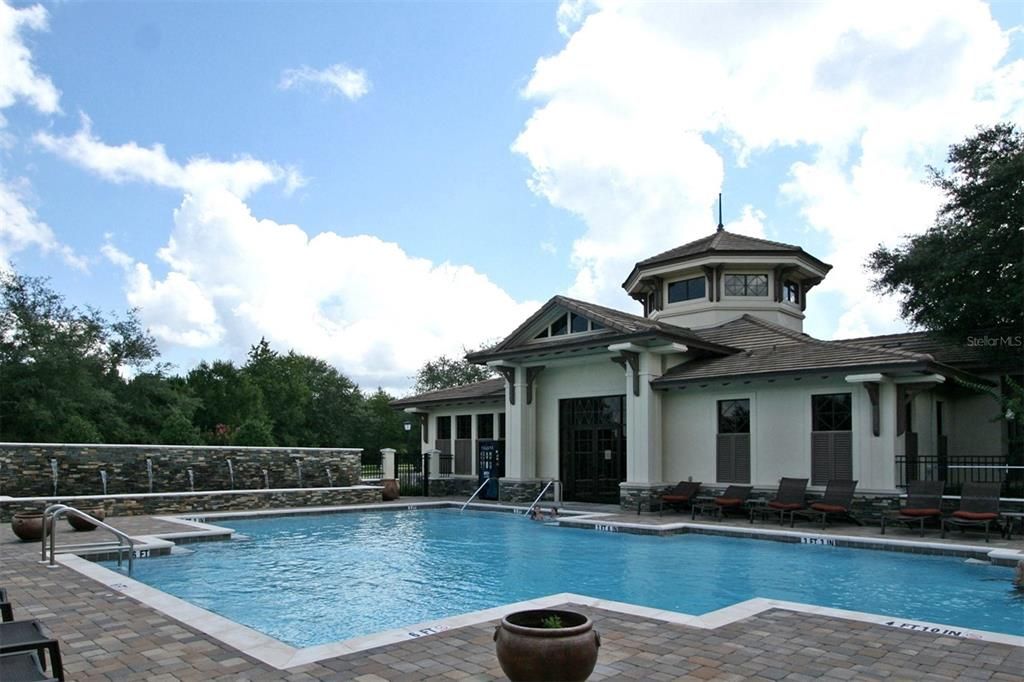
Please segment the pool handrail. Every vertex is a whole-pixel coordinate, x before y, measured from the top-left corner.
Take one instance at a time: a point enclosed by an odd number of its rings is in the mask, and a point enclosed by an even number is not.
[[[550,487],[555,484],[555,480],[552,479],[546,484],[537,497],[526,511],[527,518],[538,503]]]
[[[466,502],[461,506],[460,512],[464,511],[465,509],[478,495],[490,482],[494,477],[488,477],[476,490]]]
[[[117,559],[119,569],[123,564],[123,554],[126,548],[128,552],[128,575],[132,575],[135,550],[135,540],[126,534],[110,525],[76,508],[60,503],[49,506],[44,510],[41,543],[41,556],[40,563],[47,563],[51,568],[56,566],[55,559],[57,521],[61,515],[69,515],[77,517],[113,533],[118,540]],[[47,562],[47,552],[46,548],[48,526],[49,528],[49,558]]]

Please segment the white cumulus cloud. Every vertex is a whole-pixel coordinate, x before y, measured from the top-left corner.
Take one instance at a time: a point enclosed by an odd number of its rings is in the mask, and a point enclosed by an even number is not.
[[[22,102],[42,114],[57,114],[60,110],[59,102],[60,94],[48,76],[37,71],[33,63],[31,52],[23,39],[26,31],[45,31],[48,27],[48,14],[40,4],[17,10],[0,0],[0,148],[13,146],[18,140],[4,130],[8,123],[2,111]],[[21,177],[9,178],[0,164],[0,268],[7,269],[12,256],[25,249],[35,247],[46,253],[58,253],[69,266],[85,270],[86,262],[69,247],[58,240],[53,231],[39,216],[29,200],[31,190],[28,179]]]
[[[369,235],[344,236],[333,232],[309,234],[299,226],[256,217],[243,198],[266,183],[288,184],[288,174],[277,166],[249,159],[234,162],[196,161],[177,163],[160,146],[108,145],[85,130],[67,137],[39,136],[41,145],[60,156],[114,182],[133,180],[178,189],[184,197],[174,213],[171,235],[156,257],[166,276],[153,275],[157,265],[139,261],[108,241],[102,250],[108,260],[125,270],[125,292],[160,342],[200,349],[218,345],[242,352],[264,335],[274,346],[322,357],[365,385],[401,390],[424,361],[443,353],[453,354],[510,331],[538,305],[518,302],[473,267],[433,262],[407,254],[397,245]]]
[[[587,227],[572,246],[571,263],[577,274],[570,293],[628,307],[618,285],[637,259],[710,233],[717,222],[714,204],[725,174],[722,153],[730,151],[742,166],[782,147],[797,158],[787,177],[765,176],[764,181],[806,221],[786,234],[812,229],[827,237],[828,251],[814,254],[836,266],[820,291],[833,291],[845,311],[838,331],[887,331],[900,323],[892,317],[896,305],[866,293],[865,258],[875,245],[925,230],[933,220],[940,196],[922,182],[926,164],[941,164],[948,146],[972,133],[974,127],[1002,120],[1024,121],[1024,61],[1006,61],[1010,38],[981,1],[940,1],[927,3],[858,3],[675,3],[563,2],[555,19],[568,38],[561,52],[539,60],[522,94],[537,106],[511,148],[531,163],[530,189],[554,205],[580,216]],[[765,224],[780,227],[764,206],[745,206],[736,229],[786,241],[785,235],[764,231]],[[830,336],[836,329],[815,329],[813,296],[809,331]],[[717,150],[707,142],[711,135],[729,147]]]
[[[353,101],[358,100],[369,92],[371,85],[370,81],[365,71],[361,69],[353,69],[341,63],[327,66],[323,69],[315,69],[306,65],[295,69],[287,69],[282,72],[278,87],[283,90],[308,87],[317,87],[325,89],[329,92],[338,93]]]

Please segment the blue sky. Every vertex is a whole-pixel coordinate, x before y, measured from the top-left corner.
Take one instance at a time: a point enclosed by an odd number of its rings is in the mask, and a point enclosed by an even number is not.
[[[902,330],[894,302],[870,294],[861,265],[873,245],[927,229],[940,198],[922,182],[925,164],[941,164],[948,147],[982,124],[1024,120],[1024,17],[1019,3],[835,4],[568,3],[19,3],[0,8],[0,258],[24,274],[45,275],[73,302],[117,311],[137,305],[168,360],[184,372],[201,359],[241,358],[262,335],[278,347],[323,356],[368,389],[380,385],[400,393],[423,360],[501,337],[552,295],[560,293],[640,312],[618,287],[634,261],[713,231],[715,197],[723,191],[728,229],[798,244],[837,267],[812,299],[805,330],[823,338]]]

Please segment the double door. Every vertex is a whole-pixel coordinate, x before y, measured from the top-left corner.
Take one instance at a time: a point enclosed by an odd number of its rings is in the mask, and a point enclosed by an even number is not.
[[[619,485],[626,477],[625,401],[622,395],[560,400],[560,477],[563,488],[563,498],[568,501],[619,503]]]

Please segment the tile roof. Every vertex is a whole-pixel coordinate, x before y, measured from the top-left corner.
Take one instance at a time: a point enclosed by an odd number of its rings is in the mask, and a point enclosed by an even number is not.
[[[930,356],[906,353],[897,353],[829,342],[812,342],[760,347],[729,356],[694,360],[674,367],[653,382],[656,387],[705,380],[766,375],[809,373],[884,367],[921,366],[932,364]]]
[[[816,264],[827,273],[833,267],[806,252],[799,246],[737,234],[722,230],[710,235],[663,252],[636,263],[626,281],[627,283],[641,268],[677,261],[704,254],[745,254],[800,255]]]
[[[505,380],[499,377],[461,386],[428,392],[392,401],[391,405],[398,408],[437,403],[447,403],[496,399],[504,400],[505,388]]]
[[[992,363],[984,347],[953,343],[928,332],[911,332],[905,333],[843,339],[843,343],[930,354],[938,361],[946,364],[976,367],[984,367]]]
[[[923,370],[947,374],[963,374],[949,365],[964,355],[959,348],[943,344],[940,340],[920,334],[902,334],[846,340],[823,341],[748,314],[718,326],[696,331],[706,340],[742,348],[744,352],[727,356],[697,359],[674,367],[652,383],[662,386],[729,377],[809,373],[843,370],[919,367]]]
[[[696,334],[708,341],[746,350],[772,346],[796,344],[815,340],[810,336],[747,314],[715,327],[695,330]]]
[[[596,304],[556,295],[501,342],[493,347],[468,354],[467,358],[474,362],[483,362],[517,352],[539,352],[583,345],[597,346],[613,341],[621,341],[625,337],[651,335],[721,353],[734,352],[733,348],[706,339],[689,329],[646,318]],[[576,313],[604,325],[605,329],[595,333],[579,334],[567,334],[535,343],[529,343],[534,340],[527,336],[543,318],[548,317],[556,308]]]

